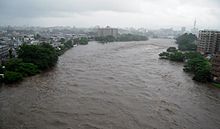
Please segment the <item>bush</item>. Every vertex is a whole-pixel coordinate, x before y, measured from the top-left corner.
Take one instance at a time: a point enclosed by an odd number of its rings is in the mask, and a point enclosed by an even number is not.
[[[14,83],[22,80],[23,78],[22,74],[15,72],[10,71],[6,71],[4,77],[4,82],[8,84],[10,83]]]
[[[169,59],[172,61],[183,62],[184,60],[184,54],[181,52],[175,52],[169,55]]]

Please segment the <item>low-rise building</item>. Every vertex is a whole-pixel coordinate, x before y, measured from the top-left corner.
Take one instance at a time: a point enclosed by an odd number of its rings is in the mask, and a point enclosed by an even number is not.
[[[55,48],[62,46],[61,42],[52,42],[51,45]]]
[[[118,29],[116,28],[111,28],[108,26],[105,28],[99,28],[98,31],[98,37],[112,36],[116,38],[118,37]]]

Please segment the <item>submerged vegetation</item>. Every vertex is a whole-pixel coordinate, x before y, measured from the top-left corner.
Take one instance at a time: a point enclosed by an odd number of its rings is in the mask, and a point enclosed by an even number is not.
[[[118,42],[133,41],[144,41],[148,40],[148,37],[140,35],[128,34],[122,34],[117,37],[117,38],[113,36],[98,37],[95,38],[96,41],[102,42],[100,43],[114,42]]]
[[[117,41],[145,41],[149,39],[147,38],[149,37],[140,35],[128,34],[124,34],[120,35],[117,39]]]

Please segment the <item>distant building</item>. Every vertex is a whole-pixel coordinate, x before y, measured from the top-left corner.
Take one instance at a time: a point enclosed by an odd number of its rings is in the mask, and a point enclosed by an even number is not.
[[[181,27],[181,32],[182,34],[186,32],[186,27]]]
[[[0,63],[3,63],[1,62],[8,58],[9,54],[9,46],[7,45],[0,45]]]
[[[201,31],[199,31],[198,41],[197,44],[198,44],[197,47],[197,51],[203,54],[214,54],[219,51],[220,51],[220,31],[219,31],[203,30]]]
[[[198,32],[199,32],[198,28],[196,28],[197,21],[195,20],[197,19],[195,19],[193,27],[191,30],[191,33],[194,34],[198,36]]]
[[[112,36],[116,38],[118,37],[118,29],[116,28],[111,28],[108,26],[105,28],[99,28],[97,33],[98,35],[98,37]]]
[[[167,38],[172,39],[178,35],[179,34],[178,31],[174,31],[173,28],[162,28],[158,30],[154,30],[152,31],[154,39],[156,37],[163,38]]]

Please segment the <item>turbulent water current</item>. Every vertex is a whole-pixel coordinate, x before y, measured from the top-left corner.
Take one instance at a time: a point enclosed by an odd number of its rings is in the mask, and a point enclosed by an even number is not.
[[[69,50],[63,55],[59,59],[57,66],[53,69],[32,77],[26,78],[18,84],[13,84],[11,87],[5,86],[0,87],[0,129],[220,129],[220,89],[213,87],[209,84],[202,84],[194,82],[191,75],[183,72],[183,64],[158,59],[158,54],[171,46],[177,46],[172,39],[151,39],[147,41],[135,42],[121,42],[102,44],[95,42],[90,42],[89,45],[76,47]]]

